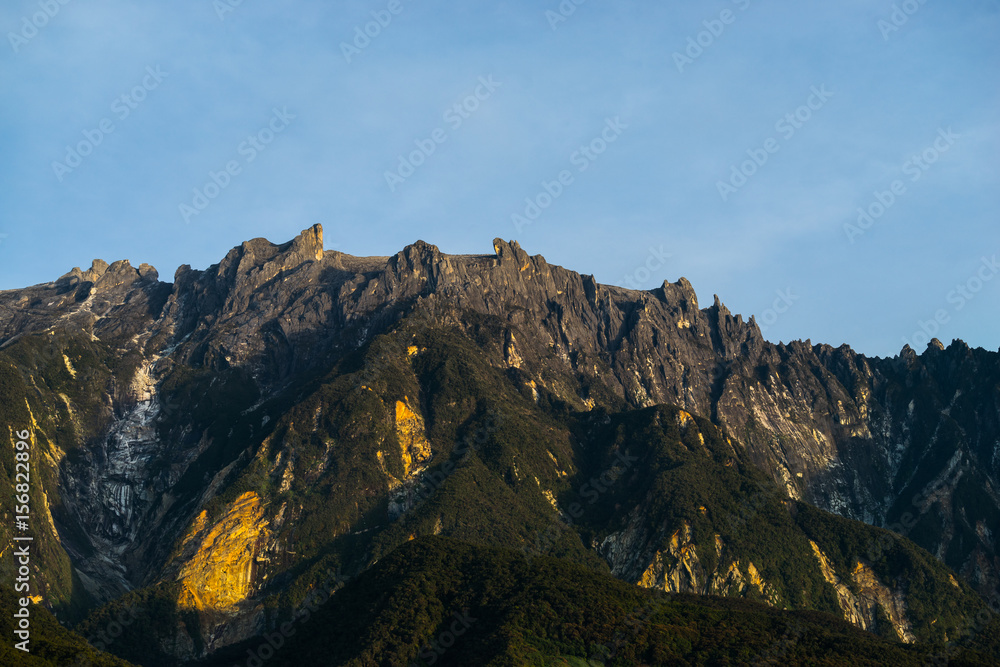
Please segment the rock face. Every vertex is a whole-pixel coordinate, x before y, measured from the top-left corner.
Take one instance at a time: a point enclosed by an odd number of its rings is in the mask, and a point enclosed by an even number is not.
[[[244,601],[251,593],[257,559],[262,557],[262,542],[266,541],[267,524],[264,520],[260,496],[249,490],[237,498],[225,514],[210,527],[205,526],[205,512],[200,513],[194,525],[194,534],[187,537],[182,549],[190,543],[194,551],[184,559],[177,579],[184,585],[178,602],[181,607],[201,610],[226,611]]]
[[[654,588],[676,593],[689,593],[735,597],[745,597],[750,590],[773,606],[781,606],[784,601],[762,577],[752,561],[742,563],[739,559],[726,561],[721,558],[726,549],[719,535],[714,536],[717,553],[717,564],[713,572],[706,571],[698,559],[697,545],[692,542],[691,527],[685,523],[671,536],[666,550],[657,552],[637,583],[646,588]],[[847,618],[854,624],[854,619]]]
[[[431,447],[425,436],[425,427],[423,418],[412,410],[405,400],[395,402],[395,425],[400,444],[401,458],[403,465],[404,477],[408,478],[417,472],[432,456]]]
[[[97,395],[84,420],[83,399],[66,399],[67,441],[77,446],[72,456],[54,456],[61,507],[56,517],[62,543],[90,592],[101,600],[169,578],[182,584],[181,606],[223,613],[253,597],[273,563],[291,564],[297,553],[275,537],[296,510],[266,514],[268,499],[251,490],[218,501],[240,471],[252,469],[256,486],[280,494],[356,464],[344,457],[344,442],[322,434],[321,422],[332,406],[322,401],[273,433],[275,421],[334,368],[348,368],[404,318],[419,330],[451,327],[482,338],[494,368],[516,383],[539,408],[584,412],[598,408],[635,409],[666,403],[714,422],[729,434],[733,451],[767,473],[790,497],[908,536],[956,570],[982,594],[991,595],[1000,583],[996,537],[1000,519],[1000,354],[953,343],[881,359],[806,341],[777,346],[764,340],[754,320],[731,314],[718,298],[704,309],[685,278],[645,292],[609,286],[527,254],[516,241],[493,240],[493,254],[454,256],[420,240],[390,257],[357,257],[323,249],[322,228],[317,224],[286,244],[248,240],[204,272],[181,266],[171,283],[160,282],[153,267],[95,261],[89,270],[74,269],[52,283],[0,293],[0,349],[14,349],[31,334],[71,337],[75,345],[104,346],[128,368],[106,361],[110,379],[90,380]],[[603,538],[600,551],[617,575],[657,588],[704,593],[752,591],[776,605],[784,602],[752,560],[727,556],[724,542],[695,541],[680,523],[662,546],[649,552],[640,516]],[[377,362],[361,370],[371,405],[369,424],[337,424],[337,432],[354,439],[369,431],[394,436],[399,450],[374,445],[368,457],[382,466],[383,479],[366,479],[355,506],[389,488],[388,515],[398,517],[418,504],[423,469],[440,461],[430,434],[464,398],[431,408],[416,386],[383,401],[367,386],[396,371]],[[900,639],[912,638],[897,593],[864,571],[836,572],[825,564],[846,616],[868,628],[878,607],[890,618]],[[60,352],[58,364],[67,382],[84,382],[82,361]],[[330,522],[328,535],[362,535],[369,518]],[[421,347],[406,341],[401,356],[411,365],[428,364]],[[310,440],[309,457],[282,445],[290,432]],[[552,446],[548,453],[564,476],[572,473],[571,457]],[[221,428],[212,416],[236,409],[242,417]],[[513,460],[508,477],[514,486],[530,479]],[[38,387],[38,395],[60,402],[57,390]],[[870,561],[888,546],[873,542]],[[196,399],[211,394],[232,404]]]
[[[901,591],[893,592],[880,582],[870,568],[861,563],[857,564],[851,576],[858,590],[857,594],[843,583],[826,556],[815,542],[810,542],[825,578],[836,590],[839,604],[846,620],[865,630],[877,630],[876,609],[881,609],[888,619],[899,640],[905,643],[915,642],[911,624],[907,618],[904,597]]]

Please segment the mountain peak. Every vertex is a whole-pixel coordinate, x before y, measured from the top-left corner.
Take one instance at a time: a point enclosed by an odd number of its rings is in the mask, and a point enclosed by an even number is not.
[[[690,282],[682,276],[675,284],[665,280],[661,288],[667,300],[675,300],[694,310],[698,310],[699,308],[697,297],[694,289]]]
[[[261,269],[265,269],[260,277],[261,283],[280,271],[293,269],[307,262],[322,261],[324,257],[322,225],[316,224],[302,232],[292,240],[282,244],[276,244],[265,238],[255,238],[244,242],[231,250],[218,266],[218,274],[234,278],[238,275],[248,275]]]
[[[323,229],[321,224],[317,223],[304,230],[291,242],[292,246],[292,251],[302,256],[302,257],[316,261],[321,261],[324,256]]]
[[[526,267],[530,260],[529,255],[520,246],[516,240],[512,240],[508,242],[496,237],[493,241],[493,245],[496,255],[502,264],[506,262],[516,262],[519,268]]]

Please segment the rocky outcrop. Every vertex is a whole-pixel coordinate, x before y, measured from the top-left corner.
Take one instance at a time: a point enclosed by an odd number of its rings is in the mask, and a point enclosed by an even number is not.
[[[727,429],[735,451],[772,476],[787,494],[846,516],[909,534],[985,593],[1000,584],[995,525],[1000,508],[1000,354],[953,343],[916,354],[907,347],[894,359],[870,359],[847,348],[798,342],[778,346],[765,341],[755,321],[731,314],[718,297],[704,309],[685,278],[644,292],[610,286],[528,254],[517,242],[495,239],[489,255],[448,255],[420,240],[389,257],[356,257],[323,249],[322,228],[317,224],[283,245],[256,238],[232,249],[220,263],[202,271],[180,266],[172,283],[161,282],[152,266],[95,260],[89,270],[74,269],[54,282],[0,293],[0,349],[31,333],[66,331],[89,336],[123,358],[136,351],[140,371],[117,386],[101,387],[105,426],[100,435],[79,443],[79,451],[58,461],[63,512],[75,525],[63,527],[63,543],[91,591],[104,596],[156,581],[165,573],[193,583],[183,603],[193,608],[224,609],[251,594],[257,557],[269,558],[269,544],[238,553],[221,526],[244,520],[261,527],[278,512],[245,497],[220,518],[198,526],[199,514],[247,461],[260,462],[278,495],[290,491],[297,474],[295,451],[283,451],[277,434],[260,448],[277,452],[270,459],[251,448],[281,405],[293,404],[307,383],[337,368],[348,368],[373,340],[407,318],[409,325],[475,332],[492,365],[522,386],[534,405],[584,412],[596,407],[637,408],[666,403],[679,406],[682,430],[698,414]],[[755,563],[724,555],[724,544],[692,544],[684,526],[670,525],[667,542],[637,514],[601,542],[598,549],[617,575],[666,590],[757,594],[779,605]],[[396,519],[414,505],[405,492],[433,461],[428,433],[435,415],[421,412],[419,396],[408,390],[409,398],[387,397],[383,404],[399,444],[371,449],[368,456],[384,456],[386,479],[401,459],[403,473],[387,512]],[[241,420],[222,432],[201,427],[164,397],[163,380],[181,368],[196,393],[226,380],[241,397]],[[891,591],[862,571],[832,576],[845,588],[842,607],[862,622],[880,607],[905,637],[905,615]],[[301,474],[318,477],[336,461],[338,442],[319,442],[321,461]],[[58,365],[79,383],[77,362],[66,357]],[[186,537],[185,559],[171,561],[172,548]],[[207,555],[216,548],[226,556],[218,562]],[[702,564],[717,550],[710,572]],[[244,534],[244,546],[262,538]]]
[[[407,399],[395,401],[395,426],[400,445],[404,474],[405,479],[420,471],[432,455],[430,443],[426,439],[424,422],[422,417],[411,409]]]
[[[198,516],[190,534],[184,539],[184,546],[194,550],[184,558],[178,579],[183,585],[177,604],[183,609],[228,611],[248,598],[254,588],[254,576],[258,559],[263,559],[262,546],[267,537],[267,522],[264,518],[261,498],[254,492],[246,492],[236,499],[222,516],[212,526],[206,526],[205,511]]]
[[[707,570],[698,559],[697,545],[692,542],[691,526],[686,522],[670,536],[666,549],[655,553],[652,560],[636,583],[644,588],[653,588],[673,593],[688,593],[734,597],[745,597],[749,593],[773,606],[783,606],[780,595],[765,581],[752,561],[731,560],[719,535],[715,535],[716,565],[712,570]]]
[[[656,588],[677,593],[702,593],[707,589],[706,574],[699,561],[695,545],[691,541],[691,532],[689,524],[685,523],[670,536],[666,550],[656,552],[652,561],[637,583],[645,588]]]
[[[157,495],[167,489],[155,489],[150,471],[152,467],[162,462],[166,453],[157,436],[155,423],[160,411],[156,385],[150,376],[152,363],[145,363],[136,373],[127,393],[133,403],[112,421],[105,438],[84,451],[81,456],[62,462],[62,498],[73,513],[87,541],[85,545],[78,543],[75,532],[63,542],[78,561],[76,565],[84,575],[81,579],[90,594],[101,600],[111,599],[134,587],[136,572],[127,566],[138,542],[150,536],[149,514]]]
[[[880,582],[869,566],[858,562],[851,574],[853,589],[843,583],[826,556],[815,542],[809,541],[826,580],[836,591],[838,602],[843,612],[845,620],[860,628],[871,631],[877,631],[878,617],[875,609],[880,609],[885,615],[900,641],[912,644],[915,640],[910,621],[907,619],[905,597],[902,591],[892,591]]]

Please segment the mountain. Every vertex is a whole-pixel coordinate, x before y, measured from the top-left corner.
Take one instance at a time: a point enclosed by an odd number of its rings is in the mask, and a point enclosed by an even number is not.
[[[587,572],[670,594],[737,597],[783,610],[835,615],[890,644],[988,646],[1000,600],[995,533],[1000,522],[1000,353],[934,342],[921,356],[906,348],[894,359],[867,358],[846,348],[765,342],[755,322],[732,316],[719,300],[704,310],[686,279],[644,293],[601,284],[496,239],[493,254],[452,256],[420,241],[391,257],[360,258],[324,249],[318,224],[286,244],[249,240],[204,272],[182,266],[169,284],[151,267],[98,261],[47,284],[0,293],[0,408],[11,432],[29,429],[35,481],[30,490],[36,551],[32,575],[43,604],[86,637],[124,609],[136,617],[107,649],[140,665],[181,664],[251,642],[300,617],[310,593],[333,573],[358,581],[387,558],[407,558],[409,541],[435,535],[484,548],[514,548],[533,561],[554,556]],[[12,492],[0,499],[6,545],[13,521]],[[427,632],[431,620],[406,621],[404,608],[385,612]],[[15,484],[13,456],[0,457],[9,483]]]
[[[286,634],[224,650],[202,666],[235,664],[269,652],[261,648],[277,645],[269,665],[333,664],[354,665],[391,664],[500,666],[534,664],[584,666],[618,664],[696,665],[701,664],[806,664],[871,666],[924,665],[940,656],[929,648],[886,642],[832,616],[817,612],[787,612],[740,600],[683,595],[670,596],[635,587],[557,558],[524,559],[518,552],[483,548],[432,535],[407,544],[348,584],[313,617],[300,619]],[[999,664],[973,649],[963,649],[950,656],[952,665]]]
[[[5,585],[0,590],[0,631],[5,639],[0,645],[0,665],[25,665],[31,667],[65,667],[69,665],[76,667],[131,667],[131,664],[99,649],[103,639],[110,642],[107,632],[114,632],[120,625],[101,628],[96,633],[85,638],[61,626],[48,610],[39,605],[28,606],[30,623],[25,636],[14,634],[18,630],[24,631],[17,616],[23,608],[15,596]],[[128,623],[131,618],[122,615],[122,620]],[[113,617],[109,622],[118,623]]]

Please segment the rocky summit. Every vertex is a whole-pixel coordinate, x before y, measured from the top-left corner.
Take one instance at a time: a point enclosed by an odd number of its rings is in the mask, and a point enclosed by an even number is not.
[[[31,431],[32,582],[39,618],[48,618],[49,664],[230,664],[269,659],[284,665],[310,654],[321,664],[651,664],[681,664],[709,646],[732,664],[856,655],[852,664],[921,664],[945,654],[975,664],[997,664],[1000,599],[1000,354],[955,342],[877,359],[824,344],[767,342],[754,320],[731,314],[718,297],[704,309],[686,278],[645,292],[610,286],[528,254],[516,241],[494,240],[491,254],[451,256],[420,240],[387,257],[357,257],[323,248],[323,229],[317,224],[285,244],[248,240],[203,272],[182,265],[168,284],[151,266],[99,261],[42,285],[0,292],[0,393],[11,446],[4,445],[3,545],[13,544],[16,431]],[[0,571],[12,581],[16,565],[5,556]],[[434,642],[448,631],[454,651]],[[514,605],[519,590],[535,593]]]

